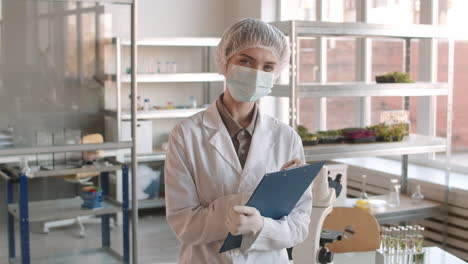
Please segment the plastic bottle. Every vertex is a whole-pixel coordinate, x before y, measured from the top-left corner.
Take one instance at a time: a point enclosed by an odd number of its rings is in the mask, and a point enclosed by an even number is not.
[[[150,109],[150,99],[146,98],[144,100],[143,110],[145,111],[149,111]]]
[[[419,185],[416,186],[416,191],[413,193],[411,197],[413,205],[414,204],[421,204],[421,203],[424,198],[424,196],[421,191],[421,186]]]
[[[177,66],[176,61],[173,61],[172,64],[172,73],[177,73]]]

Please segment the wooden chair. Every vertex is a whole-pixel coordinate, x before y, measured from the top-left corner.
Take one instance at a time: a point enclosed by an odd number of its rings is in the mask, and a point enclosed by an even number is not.
[[[344,231],[350,226],[355,233],[349,239],[345,238],[342,240],[327,245],[330,251],[336,253],[353,252],[372,251],[378,249],[380,246],[380,228],[378,223],[374,216],[373,216],[368,212],[357,208],[339,207],[334,207],[332,212],[327,216],[322,227],[325,229],[340,231]]]

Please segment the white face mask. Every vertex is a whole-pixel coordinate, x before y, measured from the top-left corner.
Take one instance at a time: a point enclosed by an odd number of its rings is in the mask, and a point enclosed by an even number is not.
[[[243,102],[252,102],[257,100],[264,96],[270,94],[273,84],[274,77],[273,73],[262,71],[236,65],[232,65],[230,75],[226,81],[232,95],[235,100]]]

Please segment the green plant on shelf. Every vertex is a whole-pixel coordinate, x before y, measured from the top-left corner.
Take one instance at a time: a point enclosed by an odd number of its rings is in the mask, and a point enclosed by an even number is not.
[[[401,123],[388,125],[384,123],[383,123],[372,126],[366,128],[373,131],[374,131],[376,135],[378,141],[392,142],[393,141],[400,141],[404,138],[403,137],[409,134],[409,128],[408,124],[404,123]]]
[[[375,77],[377,83],[412,83],[414,82],[409,74],[410,73],[398,72],[392,72],[383,75],[379,75]]]
[[[300,125],[297,126],[297,131],[304,145],[314,145],[318,144],[318,139],[316,134],[309,133],[308,129],[304,126]]]
[[[343,134],[341,130],[331,130],[327,131],[318,131],[317,134],[318,141],[325,144],[328,143],[338,143],[343,140]]]
[[[309,134],[309,133],[308,129],[304,126],[302,125],[298,125],[297,128],[297,132],[301,138],[302,138],[308,134]]]

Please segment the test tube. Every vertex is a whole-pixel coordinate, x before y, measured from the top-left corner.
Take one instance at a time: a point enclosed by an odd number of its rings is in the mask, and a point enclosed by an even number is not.
[[[406,253],[407,249],[407,237],[406,239],[407,232],[407,228],[403,227],[405,226],[400,226],[399,229],[399,252],[402,253]]]
[[[418,226],[416,236],[416,253],[422,253],[423,249],[424,235],[424,227]]]
[[[389,229],[386,227],[382,227],[381,230],[381,244],[380,248],[383,253],[387,254],[388,252],[388,243]]]
[[[397,237],[398,230],[394,227],[391,227],[390,230],[390,232],[388,240],[388,249],[390,254],[392,254],[396,253]]]
[[[415,227],[413,226],[409,226],[408,229],[407,233],[408,245],[408,250],[410,253],[414,253],[415,249],[416,240],[415,235]]]

